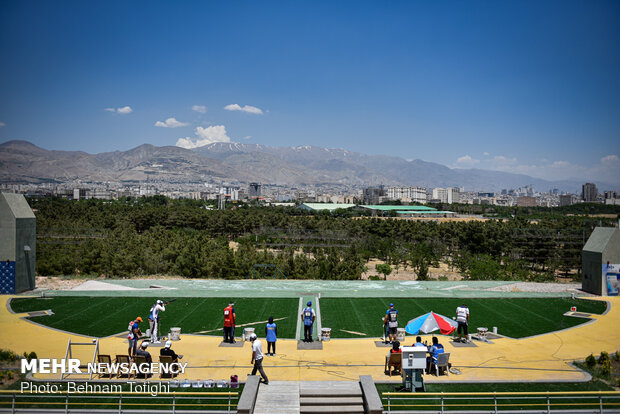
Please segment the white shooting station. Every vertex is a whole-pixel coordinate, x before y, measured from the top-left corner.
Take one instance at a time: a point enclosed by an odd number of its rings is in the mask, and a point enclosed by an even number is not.
[[[402,348],[402,361],[403,383],[403,387],[412,392],[420,389],[424,392],[425,388],[423,381],[422,374],[426,368],[426,358],[428,350],[427,346],[406,346]]]

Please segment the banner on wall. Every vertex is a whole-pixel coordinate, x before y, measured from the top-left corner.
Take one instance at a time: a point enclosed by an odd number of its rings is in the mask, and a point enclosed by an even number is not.
[[[607,296],[618,296],[620,289],[620,264],[603,264],[603,277],[607,287]]]

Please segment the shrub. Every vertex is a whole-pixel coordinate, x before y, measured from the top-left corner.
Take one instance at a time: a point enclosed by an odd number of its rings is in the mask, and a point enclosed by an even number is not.
[[[611,374],[612,368],[611,360],[609,359],[605,359],[601,365],[601,371],[603,375],[608,376]]]
[[[620,361],[620,351],[617,351],[615,352],[613,357],[615,361]]]
[[[14,361],[16,358],[16,356],[13,351],[2,349],[0,349],[0,361]]]
[[[25,352],[23,353],[23,357],[29,362],[33,359],[37,359],[37,354],[33,351],[29,353]]]
[[[12,371],[8,371],[7,374],[7,379],[9,380],[13,380],[15,376],[14,372]]]
[[[603,365],[608,362],[611,362],[609,355],[606,351],[602,351],[598,360],[599,365]]]
[[[3,383],[5,378],[5,373],[4,371],[0,371],[0,383]]]
[[[593,354],[590,354],[585,360],[586,366],[589,368],[593,368],[596,364],[596,359]]]

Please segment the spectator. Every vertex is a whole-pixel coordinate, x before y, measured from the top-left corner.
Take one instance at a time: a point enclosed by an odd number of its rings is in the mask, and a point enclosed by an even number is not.
[[[420,336],[418,336],[416,337],[416,341],[413,345],[413,346],[418,347],[426,346],[423,342],[422,344],[422,340]]]
[[[146,350],[149,345],[149,341],[143,341],[141,344],[140,348],[136,351],[136,356],[142,356],[146,358],[147,363],[152,363],[152,359],[151,354],[147,351]]]
[[[168,340],[169,341],[166,341],[165,345],[160,351],[160,356],[171,356],[172,358],[173,363],[177,363],[179,359],[183,357],[182,355],[178,355],[171,349],[172,341]]]
[[[429,355],[427,358],[427,370],[425,371],[429,372],[430,368],[433,363],[436,363],[438,355],[442,353],[444,353],[444,349],[443,345],[438,342],[438,338],[433,336],[432,340],[432,344],[430,348],[428,350]]]

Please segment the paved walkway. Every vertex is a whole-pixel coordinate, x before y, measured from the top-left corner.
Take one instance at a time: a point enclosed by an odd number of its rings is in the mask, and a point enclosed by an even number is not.
[[[539,381],[585,381],[589,376],[569,365],[573,360],[582,360],[591,353],[598,355],[602,351],[614,352],[620,348],[620,297],[592,299],[610,301],[611,307],[605,315],[593,315],[594,321],[570,329],[528,338],[518,339],[502,338],[493,340],[493,344],[476,342],[476,347],[456,347],[450,342],[443,341],[447,352],[451,353],[451,361],[463,374],[437,377],[427,376],[425,382],[476,382],[499,381],[516,382]],[[359,380],[359,375],[371,375],[375,381],[386,381],[390,378],[384,374],[384,358],[388,349],[375,347],[375,339],[350,339],[332,340],[323,344],[323,350],[297,350],[297,341],[278,339],[278,353],[275,357],[266,356],[264,363],[265,370],[271,381],[330,380]],[[182,335],[181,341],[174,343],[173,348],[177,353],[185,355],[183,361],[190,364],[184,378],[201,379],[225,379],[236,373],[242,381],[251,371],[251,348],[248,342],[237,348],[220,348],[221,337]],[[91,339],[58,331],[21,319],[25,315],[10,314],[6,305],[9,296],[1,296],[4,301],[0,307],[0,348],[13,350],[18,353],[35,351],[40,358],[64,358],[68,339],[85,343]],[[127,354],[127,345],[122,337],[101,338],[100,349],[102,354]],[[87,362],[92,358],[92,347],[84,347],[76,355]],[[412,337],[407,337],[406,345],[413,341]]]
[[[267,386],[260,384],[254,411],[255,414],[294,414],[300,412],[300,391],[299,382],[285,381],[271,381]]]

